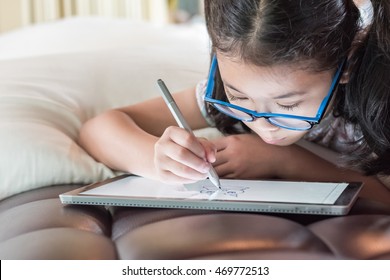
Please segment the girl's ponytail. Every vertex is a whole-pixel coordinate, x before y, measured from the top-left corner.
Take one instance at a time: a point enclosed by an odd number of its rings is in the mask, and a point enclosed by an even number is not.
[[[373,21],[363,40],[357,47],[349,61],[351,68],[351,73],[348,84],[345,85],[345,99],[340,103],[344,105],[339,112],[349,121],[357,125],[363,135],[362,143],[356,152],[351,158],[351,162],[368,174],[390,174],[390,0],[372,0],[373,14]]]

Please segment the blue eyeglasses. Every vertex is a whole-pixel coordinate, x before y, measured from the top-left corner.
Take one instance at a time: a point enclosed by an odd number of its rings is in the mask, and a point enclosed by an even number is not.
[[[209,103],[219,111],[229,116],[245,122],[251,122],[259,118],[264,118],[271,124],[285,129],[303,131],[311,129],[316,124],[320,122],[332,97],[341,77],[342,70],[345,63],[345,60],[340,64],[333,78],[329,91],[321,103],[315,117],[299,116],[295,115],[272,113],[260,113],[256,111],[250,110],[243,107],[220,100],[212,98],[214,88],[216,68],[217,68],[217,60],[215,54],[212,61],[209,75],[206,90],[205,101]]]

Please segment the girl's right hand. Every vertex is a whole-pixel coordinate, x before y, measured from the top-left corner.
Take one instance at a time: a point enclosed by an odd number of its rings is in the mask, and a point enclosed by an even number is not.
[[[154,163],[158,179],[166,183],[180,184],[183,183],[189,183],[201,180],[207,178],[211,165],[216,159],[216,148],[212,143],[203,138],[198,138],[180,127],[171,126],[166,129],[163,134],[156,143],[154,149]]]

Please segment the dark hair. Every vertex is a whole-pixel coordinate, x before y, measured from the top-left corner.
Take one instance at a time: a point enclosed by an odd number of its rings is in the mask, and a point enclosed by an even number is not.
[[[205,0],[205,14],[207,27],[212,43],[213,54],[217,51],[227,56],[237,57],[244,61],[257,66],[290,65],[303,67],[309,70],[318,72],[337,68],[340,62],[351,54],[351,49],[355,51],[347,66],[352,74],[350,82],[344,86],[340,86],[336,94],[335,113],[356,126],[364,136],[361,147],[349,158],[351,163],[369,173],[390,173],[390,164],[386,162],[389,157],[390,126],[385,126],[389,120],[390,84],[384,75],[389,75],[390,35],[390,14],[388,0],[373,0],[374,12],[374,22],[365,40],[358,45],[355,44],[357,36],[361,30],[361,20],[359,11],[352,0],[284,0]],[[243,129],[250,130],[240,122],[222,114],[207,103],[208,112],[215,122],[218,129],[227,134],[238,133]],[[220,75],[217,71],[215,79],[214,97],[222,100],[226,100]],[[375,154],[374,160],[371,153]]]
[[[336,108],[340,115],[348,121],[354,124],[361,130],[363,137],[362,142],[357,151],[348,157],[350,162],[356,166],[362,169],[369,175],[381,173],[390,175],[390,2],[387,0],[372,0],[373,12],[374,15],[372,24],[363,40],[358,44],[356,49],[349,60],[350,68],[350,77],[349,82],[345,86],[341,87],[343,93],[337,96]]]

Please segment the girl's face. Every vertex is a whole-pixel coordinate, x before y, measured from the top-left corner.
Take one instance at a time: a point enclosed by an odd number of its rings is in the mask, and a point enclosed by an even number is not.
[[[288,66],[261,67],[245,64],[241,61],[235,60],[219,54],[217,56],[219,69],[227,97],[230,103],[259,112],[265,112],[314,117],[318,110],[322,101],[328,92],[332,81],[333,72],[329,71],[317,73],[294,69]],[[293,144],[303,137],[309,131],[299,131],[284,129],[273,125],[263,118],[259,118],[252,122],[244,122],[248,127],[262,138],[267,143],[282,146]]]

